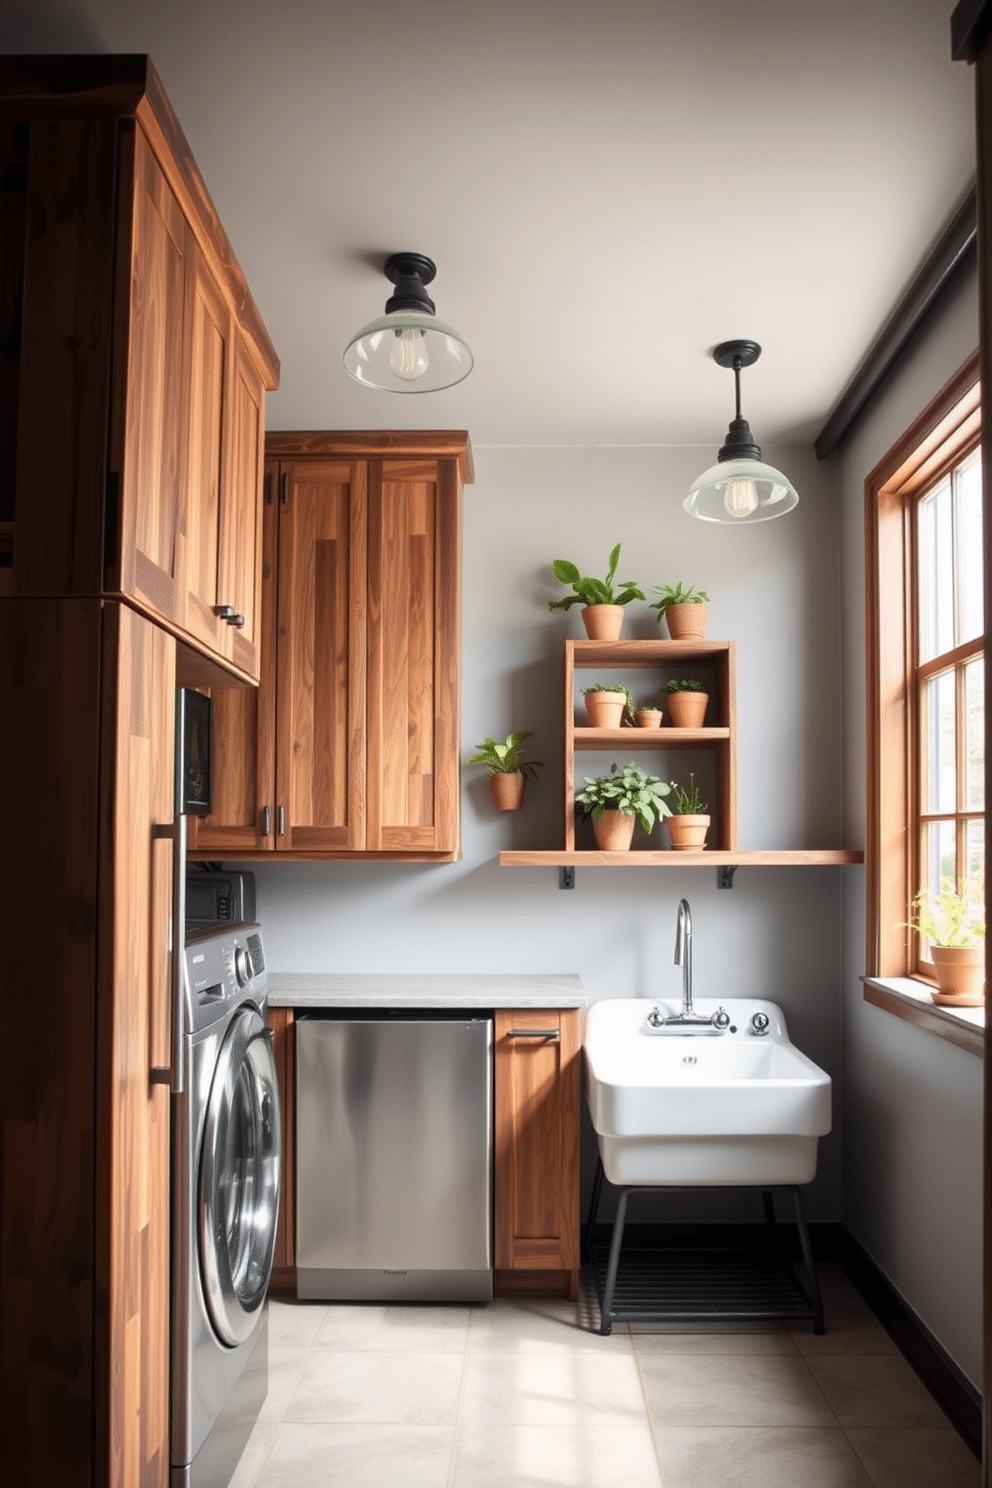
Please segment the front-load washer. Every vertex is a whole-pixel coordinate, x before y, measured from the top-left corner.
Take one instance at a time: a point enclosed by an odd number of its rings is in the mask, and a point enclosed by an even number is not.
[[[173,1198],[171,1388],[171,1488],[226,1488],[268,1391],[267,1289],[273,1260],[280,1191],[281,1139],[277,1077],[266,1019],[266,972],[261,930],[255,924],[214,927],[189,936],[185,948],[185,1027],[182,1090],[173,1097]]]

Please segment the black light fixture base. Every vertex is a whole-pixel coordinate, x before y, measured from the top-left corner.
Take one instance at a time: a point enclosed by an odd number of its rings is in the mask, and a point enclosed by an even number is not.
[[[425,286],[435,278],[436,268],[435,262],[425,255],[416,252],[402,251],[391,255],[385,260],[384,269],[385,276],[396,286],[396,291],[386,303],[385,313],[389,314],[400,311],[413,311],[433,315],[436,306],[427,293]]]
[[[713,360],[723,368],[746,367],[753,365],[761,354],[762,347],[756,342],[749,340],[730,340],[717,345],[712,352]]]

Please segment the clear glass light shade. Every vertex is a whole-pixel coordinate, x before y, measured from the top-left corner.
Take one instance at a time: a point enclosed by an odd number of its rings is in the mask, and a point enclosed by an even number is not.
[[[768,520],[792,510],[798,503],[798,494],[787,478],[773,467],[755,459],[737,459],[717,463],[697,478],[683,504],[689,514],[701,520],[731,525]]]
[[[473,356],[468,346],[453,328],[435,317],[413,311],[398,311],[378,318],[359,330],[344,352],[344,366],[351,376],[364,385],[388,391],[403,393],[431,392],[457,384],[469,374],[473,365]]]

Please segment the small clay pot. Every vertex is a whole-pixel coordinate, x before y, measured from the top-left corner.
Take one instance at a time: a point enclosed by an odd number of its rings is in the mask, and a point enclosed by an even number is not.
[[[518,810],[522,806],[525,781],[523,771],[491,773],[488,778],[493,802],[497,810],[504,811]]]
[[[674,640],[687,639],[701,639],[705,637],[708,619],[708,604],[701,602],[671,605],[664,613],[670,637]]]
[[[673,851],[690,851],[703,849],[706,845],[706,838],[711,819],[709,814],[688,814],[684,815],[673,815],[665,819],[665,824],[668,829]]]
[[[629,851],[636,819],[633,814],[607,809],[599,817],[593,819],[593,830],[597,847],[603,851]]]
[[[601,691],[594,691],[583,694],[590,728],[621,728],[623,716],[627,701],[626,696],[623,692]]]
[[[709,696],[706,692],[671,692],[667,696],[668,719],[672,727],[696,728],[703,727]]]
[[[623,621],[624,606],[600,604],[584,607],[581,612],[588,640],[613,641],[620,639]]]
[[[640,728],[657,728],[661,726],[663,715],[662,710],[655,708],[641,708],[634,711],[635,725]]]
[[[981,1006],[985,1000],[985,947],[951,947],[931,946],[930,953],[938,983],[938,990],[931,992],[932,1000],[938,1004],[964,1006]]]

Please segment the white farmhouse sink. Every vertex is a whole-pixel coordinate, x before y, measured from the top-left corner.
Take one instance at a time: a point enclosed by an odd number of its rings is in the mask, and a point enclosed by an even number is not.
[[[706,1028],[707,1037],[670,1027],[655,1030],[646,1019],[655,1006],[665,1015],[679,1013],[679,1002],[653,1004],[643,999],[612,999],[593,1004],[587,1016],[584,1038],[584,1081],[587,1101],[607,1179],[619,1186],[767,1186],[805,1184],[815,1176],[818,1139],[831,1129],[831,1078],[789,1042],[784,1016],[776,1003],[759,999],[695,1000],[695,1012],[708,1015],[725,1006],[731,1025],[720,1034]],[[759,1037],[748,1030],[756,1012],[768,1016],[768,1031]]]

